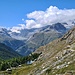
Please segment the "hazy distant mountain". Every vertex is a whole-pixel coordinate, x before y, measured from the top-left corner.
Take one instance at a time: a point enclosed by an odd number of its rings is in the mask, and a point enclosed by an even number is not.
[[[30,29],[23,29],[19,30],[18,29],[19,33],[15,32],[13,32],[12,33],[11,28],[9,33],[11,37],[16,39],[19,40],[28,40],[34,33],[38,31],[38,28],[34,28]]]
[[[34,33],[29,40],[26,41],[25,45],[22,46],[16,50],[18,52],[23,55],[27,55],[32,52],[34,51],[41,46],[45,45],[54,40],[55,39],[60,38],[67,30],[61,23],[57,23],[53,25],[44,26],[46,27],[39,28],[38,32]]]
[[[5,38],[4,37],[8,38],[12,37],[8,34],[8,30],[5,28],[0,28],[0,37],[1,37]]]
[[[62,25],[61,23],[57,23],[52,25],[48,25],[40,28],[32,28],[32,29],[26,29],[25,27],[24,29],[16,29],[16,31],[13,32],[12,28],[10,29],[9,33],[11,37],[17,39],[17,40],[29,40],[33,34],[37,33],[37,32],[40,32],[40,31],[48,31],[49,30],[50,31],[52,29],[52,30],[55,30],[59,32],[64,32],[66,27],[62,26],[63,25],[67,24],[67,23],[63,23]],[[56,25],[57,24],[57,25]]]
[[[39,47],[44,45],[47,44],[55,39],[60,38],[67,30],[64,26],[64,25],[60,23],[55,23],[57,24],[49,25],[39,28],[26,29],[22,29],[15,31],[17,32],[12,32],[12,30],[10,29],[8,30],[4,28],[0,28],[0,42],[5,44],[10,47],[14,50],[23,55],[27,55],[34,51]]]
[[[11,37],[8,30],[4,28],[0,28],[0,43],[3,43],[15,50],[24,44],[24,42],[19,40],[17,40]]]

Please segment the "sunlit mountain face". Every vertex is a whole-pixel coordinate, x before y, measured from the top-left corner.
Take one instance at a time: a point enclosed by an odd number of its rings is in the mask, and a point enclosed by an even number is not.
[[[60,23],[56,23],[56,24],[44,26],[45,27],[36,28],[26,29],[28,28],[20,29],[19,29],[13,32],[12,29],[9,29],[9,30],[5,28],[0,28],[0,39],[1,43],[3,43],[10,47],[14,50],[18,52],[19,54],[23,55],[27,55],[31,53],[41,46],[45,45],[57,38],[60,38],[65,32],[66,34],[67,29],[68,30],[64,25],[65,24]]]

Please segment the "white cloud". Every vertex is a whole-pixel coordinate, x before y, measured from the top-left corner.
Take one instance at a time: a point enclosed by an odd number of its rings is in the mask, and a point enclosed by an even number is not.
[[[60,9],[55,6],[51,6],[44,11],[34,11],[31,13],[27,14],[27,16],[28,20],[22,19],[22,22],[23,20],[25,24],[19,24],[19,26],[15,27],[12,28],[11,31],[14,32],[20,33],[20,30],[26,28],[30,29],[31,28],[39,28],[47,25],[51,25],[58,22],[63,23],[63,22],[67,22],[69,24],[64,26],[68,27],[72,26],[72,23],[70,23],[74,20],[75,22],[75,9]]]
[[[23,24],[18,24],[18,26],[12,27],[10,30],[13,32],[20,33],[20,30],[25,29],[27,27]]]
[[[22,18],[22,21],[24,21],[24,18]]]
[[[37,23],[35,22],[37,21],[31,20],[26,20],[26,28],[38,28],[42,26],[41,24]]]
[[[26,28],[36,28],[39,27],[37,28],[44,26],[53,24],[59,22],[64,23],[62,22],[67,22],[71,20],[74,20],[75,18],[75,9],[59,9],[55,6],[50,6],[50,7],[45,10],[47,11],[35,11],[31,13],[27,14],[27,18],[31,20],[26,20]]]

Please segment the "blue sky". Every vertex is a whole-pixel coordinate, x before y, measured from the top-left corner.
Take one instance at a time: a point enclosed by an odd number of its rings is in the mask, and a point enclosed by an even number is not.
[[[35,11],[40,11],[38,10],[43,11],[44,11],[51,6],[55,6],[59,8],[60,9],[65,9],[63,8],[70,9],[75,9],[75,0],[0,0],[0,26],[7,27],[12,27],[17,25],[20,24],[24,23],[22,20],[23,17],[25,20],[28,19],[27,16],[27,14],[32,12]]]

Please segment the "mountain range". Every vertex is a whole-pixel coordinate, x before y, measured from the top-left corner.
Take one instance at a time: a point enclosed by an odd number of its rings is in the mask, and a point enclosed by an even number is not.
[[[45,26],[45,27],[29,29],[24,29],[19,31],[19,33],[15,32],[10,31],[12,30],[8,30],[5,28],[0,28],[0,60],[7,59],[15,57],[18,57],[22,55],[25,56],[29,55],[30,53],[34,54],[34,53],[38,54],[39,52],[40,56],[32,63],[34,64],[31,64],[29,69],[27,68],[25,68],[25,70],[21,68],[20,74],[18,70],[17,73],[21,75],[25,72],[30,75],[65,75],[69,74],[71,75],[75,74],[75,66],[74,68],[75,64],[74,65],[75,61],[75,27],[74,27],[70,30],[65,27],[64,24],[59,23],[55,23],[57,24],[49,25]]]
[[[17,50],[18,52],[24,55],[31,53],[41,46],[45,45],[54,40],[55,39],[59,38],[68,30],[60,23],[56,23],[58,24],[55,24],[51,26],[50,25],[40,28],[38,32],[34,33],[26,42],[26,44],[22,46],[18,49]]]
[[[66,34],[67,29],[64,25],[60,23],[56,23],[56,24],[44,26],[44,27],[39,28],[25,29],[19,30],[18,29],[19,33],[15,32],[12,32],[10,28],[9,30],[5,28],[0,28],[0,42],[5,44],[6,45],[10,47],[14,50],[18,52],[20,54],[25,56],[31,53],[41,46],[45,45],[54,40],[55,39],[60,38],[65,32]]]
[[[21,67],[18,69],[16,69],[15,73],[11,75],[18,75],[16,74],[21,75],[75,75],[75,27],[73,27],[73,28],[69,30],[61,37],[54,40],[43,46],[41,46],[33,52],[29,56],[36,54],[40,54],[38,58],[33,61],[34,60],[30,60],[30,64],[29,62],[30,65],[27,65],[26,67],[26,65]],[[52,30],[54,29],[53,27]]]

